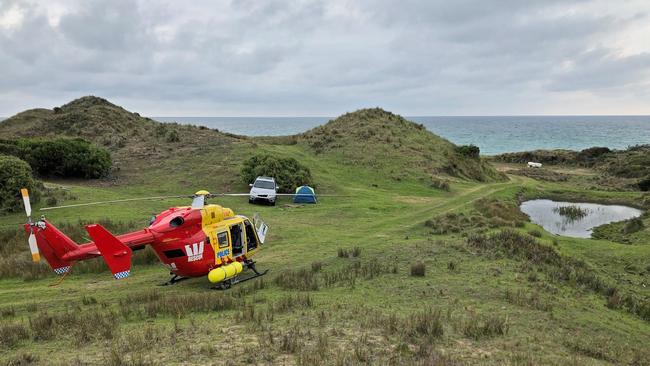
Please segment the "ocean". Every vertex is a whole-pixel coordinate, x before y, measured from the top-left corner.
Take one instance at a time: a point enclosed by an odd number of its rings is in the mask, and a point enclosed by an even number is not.
[[[507,152],[524,151],[538,149],[564,149],[579,150],[594,146],[603,146],[615,149],[623,149],[629,146],[639,144],[650,144],[650,116],[449,116],[411,116],[406,119],[423,124],[427,129],[457,144],[474,144],[479,146],[482,155],[492,155]],[[329,121],[333,117],[153,117],[157,121],[200,125],[232,133],[253,136],[269,135],[274,136],[295,134],[303,132]]]

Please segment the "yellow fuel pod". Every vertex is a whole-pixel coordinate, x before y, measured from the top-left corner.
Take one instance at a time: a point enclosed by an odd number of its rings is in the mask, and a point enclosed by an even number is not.
[[[212,270],[208,273],[208,280],[212,283],[217,283],[225,280],[235,276],[243,271],[243,265],[239,262],[235,262],[216,268]]]

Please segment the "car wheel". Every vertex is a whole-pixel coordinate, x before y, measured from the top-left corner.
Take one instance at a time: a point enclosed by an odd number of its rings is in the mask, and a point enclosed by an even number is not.
[[[274,201],[270,201],[271,206],[275,206],[276,204],[276,202]]]
[[[253,204],[254,202],[254,200],[250,198],[249,198],[248,202],[250,203],[248,204]]]

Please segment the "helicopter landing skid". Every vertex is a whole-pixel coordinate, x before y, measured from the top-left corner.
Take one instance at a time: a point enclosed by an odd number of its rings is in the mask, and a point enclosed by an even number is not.
[[[173,277],[169,280],[168,281],[161,284],[158,286],[164,286],[173,285],[184,280],[189,279],[189,277],[182,277],[177,275],[173,275]]]
[[[221,282],[215,285],[214,289],[219,290],[225,290],[229,289],[233,285],[251,280],[255,278],[260,277],[266,275],[269,271],[268,269],[260,273],[255,267],[255,262],[251,261],[249,262],[245,262],[246,267],[251,269],[255,274],[242,278],[238,277],[238,276]]]

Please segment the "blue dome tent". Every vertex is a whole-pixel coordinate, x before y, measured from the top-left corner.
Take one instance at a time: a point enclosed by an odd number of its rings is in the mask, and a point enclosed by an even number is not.
[[[313,204],[317,203],[316,196],[314,189],[308,186],[301,186],[297,188],[293,197],[293,202],[296,203],[313,203]]]

